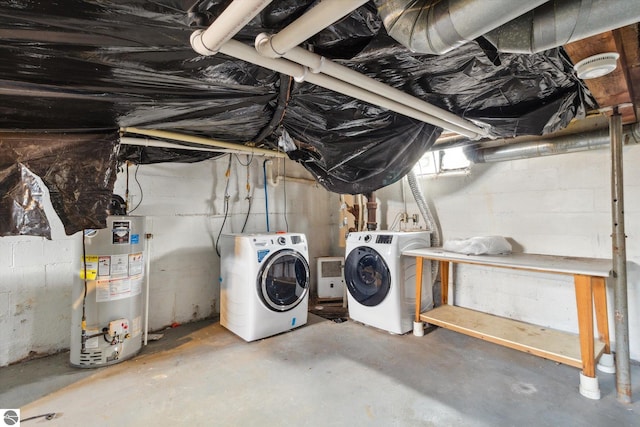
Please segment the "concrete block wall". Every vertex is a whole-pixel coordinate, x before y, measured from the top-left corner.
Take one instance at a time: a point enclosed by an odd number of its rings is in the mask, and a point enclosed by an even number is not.
[[[224,221],[223,232],[241,232],[248,209],[246,182],[248,169],[252,205],[245,232],[266,232],[266,224],[263,167],[263,157],[251,159],[241,155],[233,157],[228,187],[226,176],[228,156],[192,164],[168,164],[146,165],[129,167],[129,193],[132,208],[142,201],[132,214],[147,216],[147,232],[153,234],[150,244],[150,295],[149,328],[156,331],[175,322],[180,323],[206,318],[219,312],[219,259],[215,250],[215,242]],[[70,343],[71,307],[71,291],[81,257],[81,233],[66,237],[63,228],[49,203],[44,207],[52,224],[52,240],[30,236],[0,237],[0,367],[16,362],[34,354],[48,354],[67,349]],[[315,278],[315,257],[339,255],[338,241],[339,197],[312,183],[281,182],[276,186],[267,185],[270,231],[285,230],[307,233],[309,242],[310,265]],[[274,168],[291,176],[313,179],[302,167],[293,162],[274,160]],[[120,172],[113,192],[124,197],[127,186],[125,171]],[[225,188],[229,196],[228,215],[225,222]]]
[[[434,207],[441,226],[443,240],[495,235],[511,239],[515,251],[572,256],[611,258],[610,153],[606,150],[601,150],[487,164],[473,164],[468,175],[420,179],[425,199]],[[572,278],[555,275],[517,272],[464,265],[455,268],[455,304],[566,331],[577,332],[577,316]],[[628,264],[628,292],[631,358],[640,360],[640,171],[636,166],[640,160],[640,147],[630,146],[624,149],[625,216]],[[376,192],[386,210],[382,211],[381,221],[391,224],[396,211],[404,208],[401,189],[404,184],[408,213],[418,212],[407,184],[402,182]],[[609,328],[615,340],[612,284],[608,283]]]

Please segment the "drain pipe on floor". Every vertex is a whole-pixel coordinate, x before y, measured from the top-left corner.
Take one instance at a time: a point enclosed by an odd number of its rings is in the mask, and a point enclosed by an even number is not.
[[[624,202],[622,138],[622,124],[621,117],[616,106],[613,114],[610,118],[611,158],[612,163],[611,174],[612,220],[612,251],[614,290],[614,306],[616,365],[616,379],[617,397],[620,402],[627,404],[631,403],[631,391],[629,341],[628,309],[627,300],[627,270],[624,213]]]

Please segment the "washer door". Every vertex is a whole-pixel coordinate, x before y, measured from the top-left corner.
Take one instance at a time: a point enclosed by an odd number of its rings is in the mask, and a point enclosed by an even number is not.
[[[365,246],[360,246],[352,250],[345,261],[345,280],[349,291],[353,298],[359,303],[366,306],[375,306],[381,303],[387,295],[390,289],[390,275],[388,266],[382,256],[372,248]]]
[[[305,258],[300,252],[290,249],[283,249],[270,256],[263,265],[258,276],[258,293],[267,307],[274,311],[283,312],[290,310],[297,306],[304,298],[308,292],[309,286],[310,271],[308,263]]]

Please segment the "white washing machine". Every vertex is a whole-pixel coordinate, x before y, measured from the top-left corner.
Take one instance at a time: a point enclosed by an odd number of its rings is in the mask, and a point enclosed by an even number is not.
[[[253,341],[287,331],[303,325],[307,323],[310,273],[307,242],[304,233],[274,233],[272,234],[232,234],[222,235],[220,239],[221,267],[220,284],[221,288],[220,307],[220,323],[226,328],[247,341]]]
[[[351,232],[347,237],[344,270],[344,276],[348,291],[348,301],[349,315],[351,319],[395,334],[403,334],[412,330],[415,313],[415,257],[408,257],[400,255],[403,250],[430,246],[430,232],[421,232],[367,231],[369,232]],[[423,276],[421,312],[433,308],[433,292],[429,261],[423,264]]]

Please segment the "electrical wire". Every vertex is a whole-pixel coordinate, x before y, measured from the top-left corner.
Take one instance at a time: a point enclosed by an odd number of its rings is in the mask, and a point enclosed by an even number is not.
[[[229,159],[227,169],[225,173],[226,181],[225,187],[224,204],[224,218],[217,237],[215,247],[216,253],[220,258],[219,240],[226,222],[228,216],[229,204],[229,200],[230,196],[228,193],[230,179],[232,160],[232,154],[229,154]]]
[[[289,227],[287,217],[287,204],[286,183],[286,163],[287,162],[283,161],[283,185],[284,207],[284,213],[285,229],[288,233],[289,231]]]
[[[266,163],[271,160],[266,159],[268,160],[264,160],[263,165],[264,185],[265,201],[266,223],[266,231],[268,232],[270,231],[269,222],[268,195],[268,188],[267,190],[268,185],[266,169]]]
[[[136,165],[136,169],[134,173],[134,179],[138,185],[140,192],[140,199],[138,203],[129,213],[130,214],[136,210],[139,207],[143,200],[144,195],[143,192],[142,187],[137,177],[140,164],[139,163]]]
[[[87,267],[86,250],[85,233],[85,229],[83,229],[82,236],[83,263],[83,273],[84,293],[82,303],[81,333],[81,353],[85,352],[86,334],[86,301],[88,289],[87,280]]]
[[[250,166],[253,160],[253,152],[251,156],[247,155],[248,160],[247,164],[243,164],[239,159],[236,154],[236,158],[241,165],[246,166],[247,170],[246,177],[246,187],[247,193],[246,200],[248,200],[248,208],[244,223],[240,233],[244,233],[249,217],[251,211],[252,201],[250,181]]]

